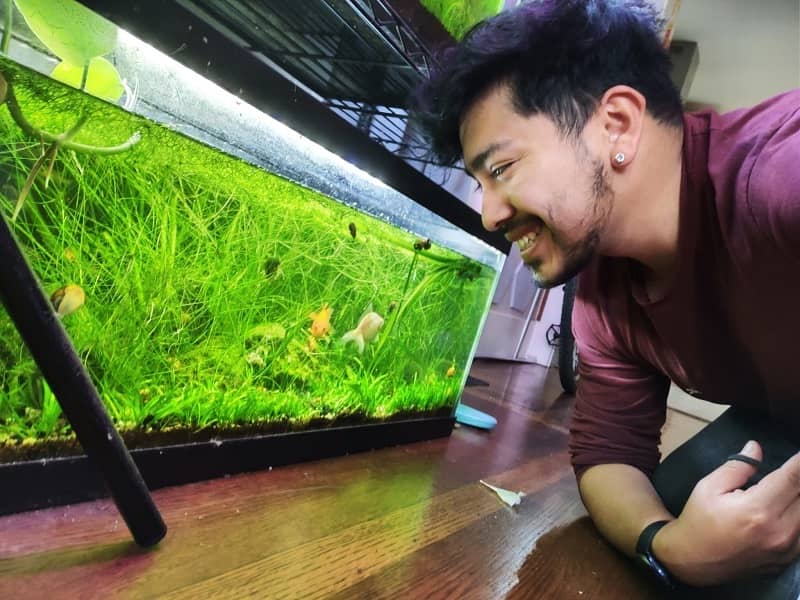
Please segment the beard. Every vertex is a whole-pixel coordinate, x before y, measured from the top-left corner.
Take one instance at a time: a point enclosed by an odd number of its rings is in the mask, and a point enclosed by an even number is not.
[[[559,269],[553,273],[546,274],[541,271],[542,261],[539,260],[529,263],[535,283],[542,288],[548,289],[565,283],[578,275],[595,256],[602,232],[606,226],[613,204],[614,195],[610,185],[603,161],[596,159],[587,162],[591,173],[591,183],[589,193],[592,200],[590,208],[580,223],[580,228],[587,232],[578,240],[570,243],[565,241],[561,235],[550,229],[554,246],[561,251],[563,262]],[[554,222],[551,214],[550,223]]]
[[[569,248],[565,255],[563,266],[555,273],[546,277],[539,269],[541,262],[530,264],[533,278],[538,287],[548,289],[564,284],[579,274],[594,257],[599,240],[599,235],[595,232],[591,232],[589,236],[585,238],[579,243]]]

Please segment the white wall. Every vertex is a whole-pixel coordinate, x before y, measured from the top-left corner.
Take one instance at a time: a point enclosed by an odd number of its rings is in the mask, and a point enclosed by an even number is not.
[[[778,93],[800,87],[800,0],[682,0],[677,18],[674,39],[697,41],[699,46],[699,64],[689,95],[689,102],[712,106],[722,111],[749,106]]]

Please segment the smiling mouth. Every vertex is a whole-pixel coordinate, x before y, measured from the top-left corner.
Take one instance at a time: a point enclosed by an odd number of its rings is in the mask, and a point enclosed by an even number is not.
[[[532,247],[538,238],[539,233],[529,233],[520,238],[517,242],[520,252],[523,252]]]
[[[518,245],[520,252],[524,252],[534,246],[543,230],[543,222],[539,218],[534,218],[529,222],[514,229],[507,235],[507,239],[514,242]]]

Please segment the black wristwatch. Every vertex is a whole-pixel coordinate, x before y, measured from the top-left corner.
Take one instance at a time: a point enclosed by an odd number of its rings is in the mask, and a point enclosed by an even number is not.
[[[670,589],[674,589],[675,585],[673,580],[664,566],[657,560],[652,551],[652,545],[654,537],[663,526],[671,521],[663,520],[652,523],[645,528],[640,535],[637,542],[635,551],[638,558],[659,581]]]

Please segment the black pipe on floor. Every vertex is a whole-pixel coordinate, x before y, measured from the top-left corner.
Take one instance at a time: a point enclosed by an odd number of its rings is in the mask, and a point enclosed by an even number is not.
[[[140,546],[149,547],[159,542],[166,533],[166,526],[132,458],[110,419],[89,376],[51,305],[24,256],[4,218],[0,214],[0,298],[56,398],[90,461],[100,472],[120,512],[135,540]]]

